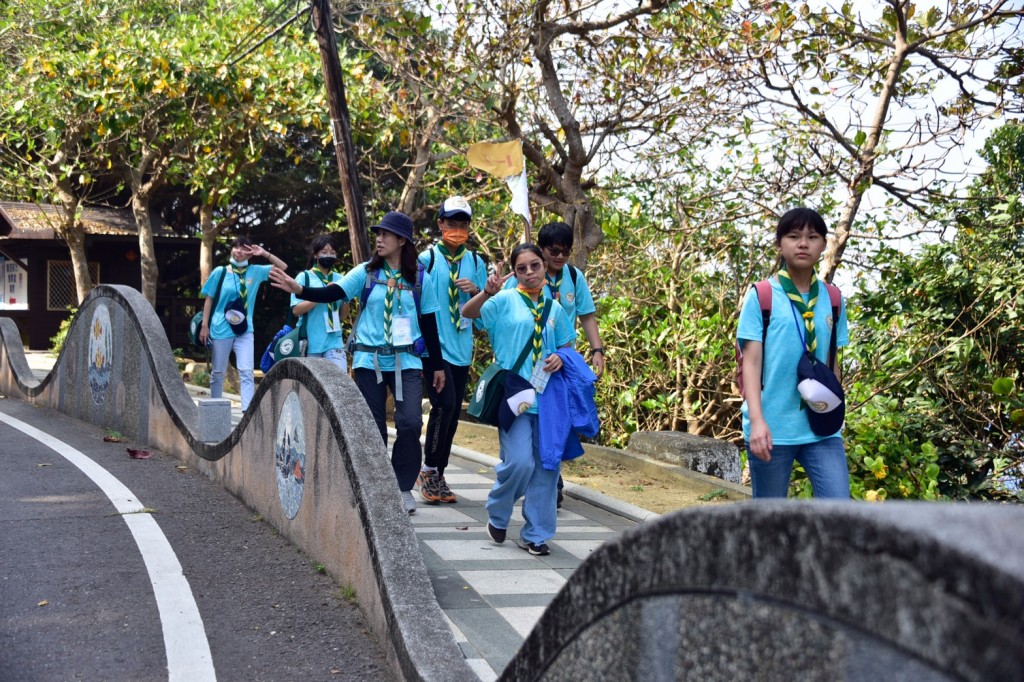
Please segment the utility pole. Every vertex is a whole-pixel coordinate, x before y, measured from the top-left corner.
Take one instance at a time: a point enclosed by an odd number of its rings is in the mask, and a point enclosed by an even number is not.
[[[359,183],[357,164],[351,132],[351,126],[332,19],[330,0],[312,0],[312,19],[321,52],[321,59],[340,181],[348,220],[348,226],[353,262],[358,264],[367,261],[370,254],[366,223]]]

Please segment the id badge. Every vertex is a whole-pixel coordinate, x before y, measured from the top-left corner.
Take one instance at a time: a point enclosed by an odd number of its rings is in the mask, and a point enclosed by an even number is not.
[[[402,346],[411,345],[413,341],[411,330],[411,318],[407,315],[399,315],[392,318],[392,342],[394,346]]]
[[[340,315],[340,310],[334,310],[332,311],[328,309],[324,314],[325,316],[325,326],[328,333],[336,332],[341,330]]]
[[[530,380],[531,384],[538,394],[543,393],[550,377],[550,373],[543,369],[543,361],[538,361],[535,365]]]
[[[459,311],[460,317],[458,325],[458,329],[461,331],[469,329],[472,325],[472,320],[468,318],[462,316],[462,313],[465,303],[459,303]]]

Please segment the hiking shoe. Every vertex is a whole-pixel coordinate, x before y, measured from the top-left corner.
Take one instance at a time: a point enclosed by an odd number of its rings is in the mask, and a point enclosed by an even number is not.
[[[455,495],[448,485],[443,475],[439,477],[439,501],[446,503],[456,503],[457,499]]]
[[[411,490],[407,491],[402,491],[403,505],[408,514],[412,515],[416,513],[416,502]]]
[[[436,470],[432,471],[421,470],[418,478],[418,482],[420,487],[420,493],[423,499],[429,503],[436,504],[441,501],[440,480],[440,476]]]
[[[492,524],[488,523],[487,528],[487,532],[492,541],[498,544],[502,544],[506,538],[506,529],[500,529],[493,526]]]
[[[532,555],[537,556],[546,556],[550,554],[550,549],[548,545],[544,543],[538,544],[523,541],[518,545],[523,549],[527,551]]]

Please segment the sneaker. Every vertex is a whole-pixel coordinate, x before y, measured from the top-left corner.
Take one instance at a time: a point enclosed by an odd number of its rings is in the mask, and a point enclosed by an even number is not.
[[[446,503],[456,503],[457,499],[455,495],[448,485],[443,475],[439,477],[439,501]]]
[[[408,514],[412,515],[416,513],[416,502],[411,490],[407,491],[402,491],[403,505]]]
[[[506,538],[506,529],[500,529],[493,526],[492,524],[488,523],[487,528],[487,532],[490,538],[497,544],[502,544]]]
[[[550,548],[546,543],[536,544],[529,542],[521,541],[519,545],[521,548],[527,551],[532,555],[537,556],[546,556],[550,554]]]
[[[441,501],[440,480],[440,476],[436,470],[432,471],[421,470],[417,481],[420,487],[420,493],[423,499],[429,503],[436,504]]]

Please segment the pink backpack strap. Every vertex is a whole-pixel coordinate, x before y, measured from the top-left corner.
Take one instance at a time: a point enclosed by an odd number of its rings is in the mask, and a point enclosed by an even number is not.
[[[770,279],[757,281],[754,285],[759,302],[763,317],[766,313],[769,317],[772,309],[772,292]]]

